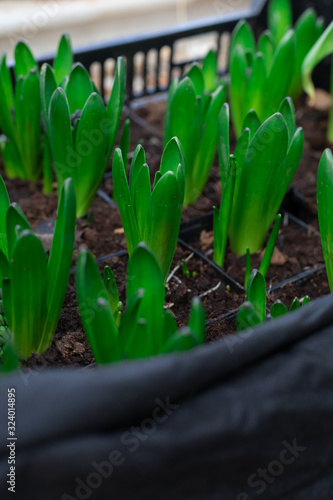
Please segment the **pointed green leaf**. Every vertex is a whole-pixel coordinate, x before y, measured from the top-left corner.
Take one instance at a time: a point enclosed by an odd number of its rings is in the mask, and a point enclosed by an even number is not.
[[[250,131],[250,137],[252,138],[258,129],[261,125],[260,119],[259,118],[255,110],[251,109],[248,113],[243,123],[242,129],[245,130],[247,127]]]
[[[239,50],[242,52],[248,51],[251,56],[253,56],[255,51],[255,40],[253,32],[248,22],[241,19],[237,24],[232,33],[230,44],[229,53],[229,59],[232,65],[233,58],[235,57],[235,53]],[[239,49],[236,49],[238,45]]]
[[[47,278],[46,255],[41,242],[30,230],[24,230],[16,244],[10,264],[11,279],[10,280],[10,289],[12,312],[8,325],[15,335],[15,341],[22,359],[27,359],[31,353],[37,350],[43,329],[46,315],[46,300]],[[6,302],[6,293],[4,289],[3,301]]]
[[[309,303],[310,302],[310,298],[307,294],[307,296],[304,296],[301,300],[300,298],[300,302],[302,306],[302,307]]]
[[[8,259],[7,235],[6,226],[6,215],[10,205],[10,201],[6,187],[2,177],[0,176],[0,249]]]
[[[252,70],[249,76],[247,91],[244,101],[245,101],[245,106],[244,113],[247,113],[250,109],[254,109],[260,117],[264,115],[263,107],[264,103],[263,95],[264,95],[267,76],[266,74],[265,61],[263,56],[261,53],[257,53],[254,57],[252,66]]]
[[[154,354],[153,346],[151,340],[151,334],[147,319],[139,316],[141,303],[145,295],[145,289],[139,289],[128,299],[127,306],[122,317],[119,332],[119,337],[126,360],[127,359],[136,359],[150,356]]]
[[[275,48],[275,43],[270,31],[266,30],[260,36],[258,42],[258,52],[262,52],[265,63],[266,73],[267,75],[270,71],[273,59]]]
[[[217,144],[217,137],[218,133],[217,124],[219,114],[226,99],[226,92],[224,87],[221,86],[217,88],[212,97],[207,113],[199,145],[199,149],[194,161],[191,174],[191,183],[187,177],[186,179],[185,190],[185,197],[184,204],[186,205],[194,203],[198,198],[202,192],[204,187],[207,182],[212,165],[216,154]]]
[[[247,64],[245,55],[240,46],[238,45],[234,48],[232,57],[229,64],[230,80],[230,97],[231,115],[236,137],[239,137],[242,131],[242,125],[246,115],[249,110],[245,110],[245,99],[247,88]]]
[[[163,310],[165,294],[163,276],[159,265],[154,254],[144,243],[140,243],[135,249],[129,260],[127,271],[127,288],[126,295],[128,300],[140,289],[144,289],[144,296],[141,301],[140,307],[138,313],[138,317],[145,319],[147,323],[147,339],[146,337],[147,352],[154,353],[159,353],[163,340],[163,328],[164,310]]]
[[[6,56],[4,53],[1,58],[0,65],[0,128],[6,135],[10,140],[15,142],[16,135],[14,129],[12,114],[12,111],[14,107],[14,99],[11,76],[6,61]]]
[[[318,215],[322,247],[329,284],[331,292],[333,292],[333,223],[332,225],[333,217],[332,197],[333,195],[333,156],[330,149],[326,149],[322,155],[319,165],[317,181],[317,197]]]
[[[270,0],[268,6],[268,27],[274,38],[277,44],[282,39],[285,34],[292,25],[292,8],[290,0]]]
[[[270,309],[270,314],[272,318],[276,318],[281,316],[287,313],[288,311],[287,307],[279,300],[277,300],[272,306]]]
[[[15,114],[20,152],[24,163],[25,177],[34,181],[37,181],[42,171],[41,152],[41,129],[40,116],[41,112],[40,93],[40,84],[38,70],[33,70],[24,78],[16,103]]]
[[[15,55],[14,53],[15,61],[15,65],[14,69],[15,73],[16,80],[20,76],[26,77],[31,70],[38,69],[38,66],[29,48],[23,41],[19,41],[15,47]]]
[[[6,218],[6,231],[8,250],[8,258],[11,259],[13,254],[14,249],[18,238],[17,239],[16,227],[20,225],[20,230],[30,229],[30,226],[25,216],[19,206],[15,202],[7,209]]]
[[[312,8],[307,8],[297,21],[295,26],[296,42],[296,62],[292,81],[288,93],[295,101],[301,94],[303,89],[302,86],[302,64],[307,54],[322,33],[324,28],[323,23],[317,21],[316,14]]]
[[[134,208],[140,236],[140,239],[143,239],[147,223],[148,211],[151,193],[150,180],[150,175],[148,165],[144,164],[141,168],[137,176],[134,192]]]
[[[229,169],[230,151],[230,145],[229,147],[230,139],[230,124],[229,107],[228,103],[224,103],[219,114],[218,119],[218,131],[217,144],[219,160],[220,173],[221,183],[223,187],[227,179]]]
[[[164,330],[163,335],[164,343],[166,343],[171,336],[177,331],[177,324],[174,316],[171,310],[165,310],[164,313]]]
[[[291,305],[289,309],[289,312],[299,309],[301,306],[299,299],[296,296],[293,300]]]
[[[70,74],[72,69],[73,63],[73,57],[70,38],[69,34],[66,33],[62,35],[60,40],[56,57],[53,63],[54,71],[57,84],[60,85],[64,78]]]
[[[125,234],[128,252],[130,256],[134,249],[141,239],[137,222],[134,210],[134,207],[131,195],[129,189],[124,165],[122,157],[121,150],[117,148],[114,154],[112,168],[112,173],[114,190]]]
[[[96,264],[91,253],[85,249],[82,249],[79,254],[77,262],[76,275],[76,287],[79,310],[82,322],[95,358],[97,363],[102,364],[121,360],[123,356],[116,327],[106,291],[103,282]]]
[[[144,148],[139,144],[136,148],[134,152],[131,164],[129,176],[129,183],[130,191],[132,199],[134,198],[134,192],[137,176],[143,165],[146,163],[145,154]]]
[[[144,240],[154,253],[160,265],[165,280],[166,280],[173,258],[177,243],[182,210],[182,202],[181,195],[177,179],[174,173],[169,171],[161,177],[154,188],[150,200],[148,209],[149,217],[147,222]]]
[[[204,82],[204,89],[210,93],[215,91],[217,85],[218,65],[217,57],[216,53],[211,49],[207,54],[203,62],[202,71]]]
[[[162,353],[181,352],[190,350],[195,347],[201,344],[198,339],[196,334],[188,327],[183,327],[172,335],[166,343],[162,348],[160,352]]]
[[[190,78],[193,84],[195,90],[195,94],[198,96],[202,96],[204,94],[205,86],[203,71],[197,64],[194,64],[187,73],[186,76]]]
[[[261,119],[265,119],[277,110],[282,100],[287,94],[293,75],[296,56],[296,40],[294,30],[289,30],[282,38],[276,49],[270,72],[267,78],[266,85],[267,99],[263,107],[263,115]],[[281,74],[283,74],[283,79],[281,79]]]
[[[218,218],[215,222],[214,227],[214,261],[221,267],[223,267],[227,243],[227,239],[232,208],[236,174],[236,164],[234,156],[231,154],[228,176],[222,190],[222,194],[220,210]],[[216,240],[217,231],[219,235]]]
[[[333,20],[322,34],[317,41],[312,47],[305,58],[302,67],[302,75],[303,87],[306,93],[310,96],[310,99],[313,103],[315,96],[315,89],[311,78],[312,72],[319,62],[327,56],[333,53]]]
[[[296,129],[295,109],[291,98],[290,97],[286,97],[281,103],[281,104],[278,111],[281,113],[285,120],[287,125],[288,130],[289,144],[290,144],[295,135]]]
[[[55,76],[52,68],[46,63],[42,65],[40,76],[41,103],[42,112],[46,128],[48,128],[49,124],[48,117],[51,98],[57,87]]]
[[[104,157],[108,138],[106,122],[107,121],[106,110],[102,98],[97,93],[92,93],[88,98],[84,106],[77,129],[75,139],[75,154],[77,165],[76,182],[75,182],[77,201],[77,217],[81,217],[86,214],[93,200],[102,180],[104,173]]]
[[[266,317],[266,288],[265,279],[259,271],[253,270],[248,280],[247,287],[247,300],[253,304],[262,322]]]
[[[82,110],[87,100],[93,91],[92,83],[88,72],[81,63],[76,63],[69,77],[69,80],[66,89],[66,93],[68,101],[71,115],[77,110]]]
[[[252,303],[247,301],[242,304],[239,309],[236,320],[236,330],[237,332],[245,330],[249,328],[253,328],[263,322]]]
[[[47,315],[44,327],[43,336],[39,344],[38,352],[42,353],[51,345],[59,318],[67,287],[72,260],[75,237],[76,211],[76,199],[74,185],[72,179],[69,178],[64,181],[60,192],[57,216],[52,244],[47,267],[47,281],[48,285],[47,294]]]
[[[114,146],[122,112],[125,97],[126,81],[126,68],[124,60],[122,57],[118,57],[116,65],[115,77],[111,94],[107,107],[107,115],[109,122],[109,136],[108,143],[109,145],[106,157],[106,166],[108,163]]]
[[[58,190],[60,190],[65,178],[72,177],[75,183],[76,179],[77,161],[74,150],[72,134],[70,112],[68,102],[65,92],[62,88],[57,88],[54,92],[50,101],[49,112],[49,136],[58,185]]]
[[[164,125],[164,147],[171,138],[170,129],[171,104],[174,96],[174,95],[179,84],[179,80],[176,76],[172,81],[169,87],[167,100],[165,112]]]
[[[119,306],[119,297],[118,290],[114,274],[110,267],[109,266],[105,266],[103,274],[103,279],[105,288],[107,292],[108,297],[112,312],[115,313],[117,310]]]
[[[187,181],[189,182],[190,170],[195,156],[196,144],[193,140],[194,136],[199,138],[198,121],[198,107],[195,93],[195,89],[191,80],[186,76],[179,84],[173,96],[170,106],[170,119],[168,135],[165,139],[165,144],[173,137],[177,137],[181,144],[183,149],[185,161]]]
[[[204,308],[201,301],[198,297],[194,297],[192,300],[190,318],[189,316],[188,326],[197,338],[199,344],[203,344],[205,340],[205,321],[206,317]]]

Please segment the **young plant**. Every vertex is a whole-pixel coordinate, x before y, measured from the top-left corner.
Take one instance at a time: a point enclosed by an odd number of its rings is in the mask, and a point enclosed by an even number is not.
[[[324,19],[317,16],[313,8],[309,8],[304,11],[295,24],[294,28],[296,40],[296,58],[292,80],[286,95],[290,96],[294,101],[301,95],[303,90],[301,69],[303,62],[307,54],[323,32],[324,28]],[[290,0],[270,0],[268,7],[268,28],[273,37],[276,44],[280,42],[283,37],[292,26],[292,6]]]
[[[74,66],[69,76],[64,79],[60,88],[56,80],[56,74],[48,64],[43,65],[41,73],[41,92],[42,108],[55,169],[59,190],[66,178],[72,177],[75,187],[77,199],[77,218],[86,215],[98,189],[111,156],[119,125],[124,100],[126,80],[126,73],[124,60],[120,57],[117,61],[114,83],[110,99],[106,108],[102,98],[91,79],[86,69],[79,63]]]
[[[223,104],[226,100],[226,89],[224,83],[219,81],[217,70],[217,58],[215,53],[210,51],[204,60],[202,68],[195,63],[182,80],[175,78],[170,86],[168,96],[165,118],[164,144],[166,145],[172,137],[176,136],[181,142],[184,152],[186,171],[186,179],[184,205],[189,205],[194,203],[200,196],[207,181],[216,152],[217,140],[216,124],[218,115]]]
[[[315,97],[315,89],[311,77],[314,68],[326,57],[333,54],[333,20],[320,37],[307,55],[302,66],[302,73],[304,90],[310,96],[310,104],[313,104]],[[328,132],[327,136],[329,141],[333,144],[333,58],[332,56],[331,69],[331,93],[332,99],[328,127]]]
[[[274,0],[269,3],[268,16],[269,29],[260,35],[257,45],[250,25],[245,21],[239,21],[232,34],[229,55],[230,93],[231,114],[236,136],[239,137],[242,131],[242,125],[249,110],[254,109],[262,122],[278,110],[279,104],[285,97],[290,96],[294,99],[298,98],[302,91],[301,74],[301,67],[305,56],[322,32],[324,27],[322,18],[317,18],[315,12],[309,8],[298,20],[293,31],[292,28],[292,12],[290,0]]]
[[[136,359],[169,352],[187,350],[203,343],[205,335],[205,315],[203,307],[198,297],[193,299],[188,326],[179,330],[171,311],[164,309],[165,292],[163,275],[159,265],[152,251],[145,244],[141,243],[133,251],[129,260],[127,274],[126,307],[120,321],[117,326],[115,319],[116,309],[115,304],[119,301],[118,292],[111,292],[106,283],[102,279],[97,266],[91,253],[85,249],[81,250],[78,258],[76,274],[76,284],[78,304],[82,322],[95,358],[98,364],[108,363],[128,359]]]
[[[301,307],[307,304],[310,300],[308,295],[301,299],[295,297],[290,306],[289,309],[278,299],[271,307],[268,314],[266,305],[267,301],[266,294],[266,286],[265,279],[259,270],[253,270],[248,280],[246,295],[246,300],[240,307],[237,315],[236,324],[236,330],[241,331],[248,328],[252,328],[271,318],[276,318]]]
[[[41,123],[40,81],[38,65],[25,42],[19,41],[15,48],[15,64],[14,69],[15,85],[13,90],[9,68],[6,63],[6,55],[2,56],[0,63],[0,128],[4,134],[0,141],[0,148],[7,177],[37,181],[46,167],[47,169],[50,162],[46,143],[43,137],[43,129]],[[72,56],[69,38],[64,34],[60,41],[57,56],[55,60],[56,73],[58,77],[70,70],[72,63]],[[50,190],[47,182],[45,192]]]
[[[177,242],[183,205],[185,184],[185,169],[183,151],[179,141],[175,136],[167,144],[164,149],[159,170],[156,174],[153,188],[151,191],[149,168],[145,159],[145,152],[140,144],[136,149],[132,160],[128,181],[121,150],[116,148],[113,160],[112,172],[114,191],[123,224],[129,256],[131,256],[135,248],[141,241],[145,242],[154,253],[161,268],[165,280],[166,280],[172,261]]]
[[[51,344],[60,314],[66,291],[71,264],[75,235],[75,192],[72,180],[68,179],[64,182],[60,194],[57,217],[51,250],[48,260],[41,242],[31,229],[28,222],[20,208],[15,204],[10,205],[7,191],[3,181],[0,176],[0,285],[2,292],[3,310],[6,324],[13,335],[21,359],[27,359],[32,352],[43,353]]]
[[[317,180],[317,196],[318,216],[322,247],[329,284],[331,292],[333,292],[333,207],[332,203],[333,191],[333,156],[330,149],[326,149],[323,154],[320,161]]]
[[[223,189],[219,214],[215,207],[214,215],[215,260],[219,265],[223,265],[227,234],[232,251],[239,255],[245,254],[248,248],[251,254],[257,251],[262,247],[269,228],[275,217],[294,174],[301,160],[304,143],[303,128],[296,129],[294,108],[290,97],[282,101],[278,112],[271,116],[262,125],[255,111],[251,110],[248,114],[242,127],[243,131],[235,147],[234,154],[230,156],[229,135],[229,104],[224,105],[219,116],[218,127],[218,144],[221,179]]]

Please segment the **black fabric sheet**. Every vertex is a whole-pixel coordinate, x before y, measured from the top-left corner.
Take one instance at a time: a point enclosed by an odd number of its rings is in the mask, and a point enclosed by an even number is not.
[[[0,429],[1,451],[0,459],[1,497],[28,500],[78,499],[121,500],[247,500],[251,499],[316,500],[333,499],[333,296],[328,296],[276,321],[267,323],[241,335],[234,335],[184,354],[176,354],[135,362],[125,362],[96,370],[46,369],[28,376],[22,373],[0,378]],[[7,392],[9,387],[16,389],[16,494],[8,492]]]

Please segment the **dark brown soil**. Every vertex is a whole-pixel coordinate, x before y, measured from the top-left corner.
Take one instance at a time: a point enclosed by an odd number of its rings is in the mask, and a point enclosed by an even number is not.
[[[286,214],[282,222],[271,264],[266,277],[267,286],[272,286],[301,272],[306,269],[316,268],[324,263],[319,232],[311,226],[305,227],[300,226],[292,220]],[[244,283],[245,268],[246,264],[244,255],[240,257],[231,252],[230,248],[227,249],[224,268],[228,275],[229,275],[240,284]],[[192,246],[213,260],[213,231],[206,231],[205,229],[201,231],[199,239],[191,241]],[[259,269],[264,252],[260,251],[251,256],[252,269]]]
[[[305,220],[312,225],[306,230],[292,222],[282,225],[271,267],[267,276],[267,286],[272,286],[303,271],[323,265],[320,238],[317,228],[315,197],[315,178],[321,153],[327,143],[323,140],[327,117],[323,114],[314,113],[302,104],[297,113],[299,124],[304,127],[306,141],[305,152],[299,172],[295,175],[294,184],[306,200]],[[244,291],[227,286],[219,274],[208,264],[196,255],[190,257],[187,264],[190,275],[189,279],[182,273],[181,262],[190,256],[190,251],[178,245],[171,269],[180,266],[169,282],[166,291],[166,306],[174,313],[179,327],[187,324],[192,298],[197,295],[201,296],[207,315],[207,341],[212,341],[235,330],[235,311],[244,300]],[[127,254],[125,239],[118,210],[97,195],[93,203],[88,217],[79,220],[77,224],[76,239],[73,261],[74,267],[79,248],[83,245],[87,246],[98,260],[123,249],[124,254],[119,256],[109,256],[99,263],[101,271],[107,263],[115,273],[121,300],[125,303]],[[65,365],[84,366],[93,363],[93,357],[85,337],[78,313],[75,292],[74,274],[72,272],[63,309],[52,346],[44,355],[34,355],[23,365],[32,371],[42,369],[48,365]],[[15,180],[9,180],[4,176],[11,200],[19,203],[31,224],[43,241],[45,248],[49,251],[56,212],[57,194],[43,195],[41,182],[36,184]],[[163,122],[164,102],[155,101],[130,113],[133,119],[133,112],[141,119],[145,119],[154,130],[146,130],[132,120],[130,153],[139,142],[143,142],[146,152],[146,158],[153,175],[158,168],[163,147]],[[295,295],[301,296],[308,295],[313,299],[329,292],[325,270],[306,280],[287,285],[269,295],[270,303],[279,298],[289,306]],[[202,196],[194,206],[184,208],[183,221],[210,212],[213,205],[220,205],[219,167],[216,159],[207,185]],[[238,283],[244,283],[245,259],[228,252],[224,268]],[[189,243],[212,259],[213,239],[210,231],[197,233],[197,238]],[[110,177],[103,181],[101,188],[107,195],[112,196],[112,181]],[[259,252],[252,257],[252,268],[258,268],[261,257]]]

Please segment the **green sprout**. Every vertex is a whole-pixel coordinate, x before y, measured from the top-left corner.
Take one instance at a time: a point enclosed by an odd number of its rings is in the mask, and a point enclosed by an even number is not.
[[[307,54],[323,32],[324,28],[324,19],[321,17],[317,17],[316,12],[311,8],[307,8],[299,18],[295,24],[294,28],[296,40],[296,57],[292,80],[286,95],[295,100],[301,95],[303,90],[302,79],[302,64]],[[292,26],[292,6],[290,0],[270,0],[268,7],[268,28],[277,44]]]
[[[74,185],[72,180],[68,179],[64,182],[60,193],[57,216],[51,250],[48,260],[41,242],[31,229],[28,222],[20,208],[15,204],[10,205],[8,194],[4,182],[0,176],[0,286],[2,290],[2,304],[5,320],[9,331],[13,332],[15,343],[21,359],[27,359],[32,352],[43,353],[51,344],[60,314],[66,291],[71,266],[75,235],[75,215],[76,205]]]
[[[191,205],[199,198],[207,181],[216,152],[217,140],[217,133],[216,126],[217,118],[223,104],[226,100],[226,89],[224,83],[219,81],[217,69],[217,58],[215,53],[210,51],[204,60],[202,68],[196,64],[192,66],[183,79],[175,78],[170,85],[165,116],[165,129],[164,140],[165,146],[174,135],[180,140],[184,151],[186,170],[186,179],[184,205]]]
[[[49,173],[50,167],[50,158],[47,141],[44,140],[41,116],[40,79],[38,65],[29,48],[24,42],[20,41],[15,48],[15,64],[14,68],[15,80],[15,85],[13,90],[9,68],[6,63],[6,55],[2,56],[0,63],[0,128],[4,134],[0,139],[0,148],[7,177],[34,181],[38,180],[44,170]],[[56,75],[59,77],[63,74],[70,72],[73,59],[70,42],[68,35],[63,35],[60,41],[56,58],[54,62]],[[44,186],[45,193],[50,191],[48,178]]]
[[[290,0],[273,0],[269,2],[268,15],[268,22],[269,30],[264,31],[256,44],[253,32],[249,24],[245,21],[239,21],[232,34],[229,55],[230,93],[231,114],[236,135],[238,138],[243,130],[242,125],[249,110],[254,109],[262,122],[278,110],[280,102],[287,96],[296,99],[300,96],[302,89],[301,69],[304,58],[323,31],[324,26],[322,18],[317,18],[315,12],[311,9],[306,10],[292,30],[292,12]]]
[[[176,247],[180,224],[184,197],[185,173],[184,158],[181,145],[177,138],[172,138],[164,148],[159,171],[156,172],[153,189],[151,189],[149,168],[145,159],[145,152],[140,144],[136,149],[132,161],[128,180],[122,154],[120,149],[116,149],[113,160],[112,172],[115,197],[117,201],[124,229],[129,256],[133,253],[134,249],[141,241],[145,242],[154,253],[166,280],[172,261]]]
[[[164,309],[165,290],[163,274],[154,254],[144,243],[140,243],[133,251],[129,260],[127,274],[126,307],[117,326],[115,319],[118,298],[116,290],[111,295],[106,288],[92,255],[86,248],[80,251],[77,263],[76,278],[76,286],[79,310],[84,328],[97,363],[101,364],[119,361],[125,359],[137,359],[163,353],[178,351],[184,351],[203,343],[205,336],[205,314],[200,299],[194,297],[192,305],[188,326],[178,330],[175,319],[171,311]]]
[[[77,218],[86,215],[98,189],[110,159],[119,126],[124,99],[126,82],[126,72],[124,59],[120,57],[117,61],[115,78],[110,99],[106,108],[102,98],[91,79],[86,69],[79,63],[74,66],[69,76],[64,79],[59,88],[56,78],[56,73],[49,65],[44,64],[41,71],[41,97],[43,114],[46,125],[46,133],[52,154],[59,190],[66,178],[73,177],[77,199]]]
[[[319,225],[323,253],[330,289],[333,293],[333,210],[332,204],[333,188],[333,158],[332,151],[328,148],[324,151],[319,164],[317,182],[317,201]]]
[[[303,128],[296,129],[294,108],[290,98],[285,98],[280,105],[279,112],[271,116],[262,125],[255,111],[251,110],[244,121],[243,131],[235,147],[234,154],[230,156],[229,135],[229,104],[224,105],[219,116],[218,127],[218,144],[221,179],[223,189],[220,207],[220,212],[214,206],[214,259],[218,265],[223,266],[227,235],[230,242],[231,250],[239,255],[244,255],[248,249],[252,254],[262,247],[268,231],[275,217],[294,174],[301,160],[304,143]]]
[[[264,276],[257,270],[253,270],[248,280],[246,294],[246,300],[240,307],[237,315],[236,324],[236,330],[241,331],[248,328],[252,328],[271,318],[276,318],[301,307],[307,304],[310,300],[308,296],[306,296],[301,299],[295,297],[289,309],[278,299],[271,307],[267,316],[267,308],[266,285]]]
[[[315,97],[315,89],[311,77],[314,68],[327,56],[333,54],[333,20],[314,45],[304,60],[302,67],[302,73],[304,90],[310,96],[310,104],[313,104]],[[330,111],[327,136],[329,141],[333,144],[333,58],[332,56],[331,69],[331,93],[332,99]]]

